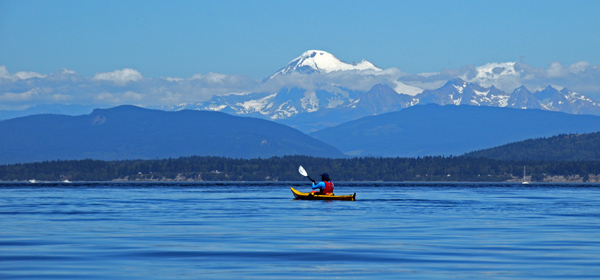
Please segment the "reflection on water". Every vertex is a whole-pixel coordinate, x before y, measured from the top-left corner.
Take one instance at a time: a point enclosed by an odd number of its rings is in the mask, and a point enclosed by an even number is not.
[[[600,187],[593,185],[548,185],[460,184],[336,183],[336,194],[357,193],[357,201],[294,201],[290,187],[308,191],[308,185],[300,183],[144,183],[0,184],[0,279],[17,279],[115,278],[124,279],[268,279],[341,279],[490,278],[597,278],[600,274]]]

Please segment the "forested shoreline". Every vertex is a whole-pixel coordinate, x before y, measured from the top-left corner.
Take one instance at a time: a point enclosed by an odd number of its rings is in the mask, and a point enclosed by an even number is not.
[[[305,179],[298,173],[298,166],[302,165],[313,178],[324,172],[329,173],[334,181],[445,181],[492,182],[519,181],[523,179],[523,171],[526,166],[528,181],[539,182],[600,182],[600,161],[515,161],[465,157],[444,157],[440,156],[411,158],[379,158],[371,157],[338,159],[297,156],[274,157],[263,159],[237,159],[218,157],[204,157],[195,156],[172,159],[110,161],[90,160],[51,161],[22,164],[0,165],[0,181],[25,181],[33,179],[41,181],[61,181],[65,180],[76,181],[297,181]]]

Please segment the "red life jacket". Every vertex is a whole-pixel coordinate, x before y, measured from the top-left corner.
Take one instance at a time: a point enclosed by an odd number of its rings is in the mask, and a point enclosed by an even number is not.
[[[325,185],[325,188],[324,188],[322,193],[325,194],[331,194],[329,193],[333,194],[333,183],[329,181],[324,181]]]

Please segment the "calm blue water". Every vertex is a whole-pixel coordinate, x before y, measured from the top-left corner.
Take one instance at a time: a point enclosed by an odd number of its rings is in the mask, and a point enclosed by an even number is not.
[[[527,186],[503,184],[415,184],[349,183],[337,182],[336,194],[357,193],[357,201],[294,201],[289,186],[308,191],[308,185],[303,183],[121,183],[26,184],[0,183],[0,279],[335,279],[491,279],[499,279],[600,278],[600,185],[535,185]]]

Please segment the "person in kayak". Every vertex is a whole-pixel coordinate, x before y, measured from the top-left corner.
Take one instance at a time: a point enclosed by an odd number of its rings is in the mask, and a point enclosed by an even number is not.
[[[316,185],[314,179],[312,182],[312,187],[313,191],[311,193],[322,195],[333,195],[333,193],[334,185],[329,176],[326,172],[321,175],[322,182],[317,183]]]

